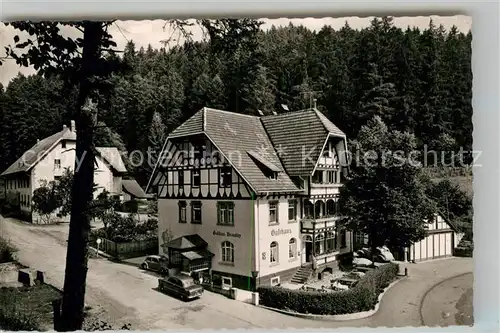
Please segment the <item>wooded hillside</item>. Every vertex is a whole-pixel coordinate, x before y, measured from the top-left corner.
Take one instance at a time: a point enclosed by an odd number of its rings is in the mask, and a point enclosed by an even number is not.
[[[375,19],[369,27],[359,31],[346,26],[337,32],[326,26],[321,31],[313,32],[302,26],[288,26],[262,31],[256,21],[246,20],[237,24],[246,26],[244,30],[230,24],[224,29],[207,31],[210,38],[203,42],[193,42],[162,49],[137,49],[131,40],[124,51],[123,60],[130,68],[113,77],[110,92],[98,100],[100,119],[98,145],[115,145],[126,151],[158,149],[166,134],[204,106],[257,115],[256,110],[285,112],[279,105],[286,104],[291,111],[310,107],[314,97],[319,109],[351,138],[355,138],[361,126],[375,115],[379,115],[389,128],[412,132],[417,136],[419,148],[450,151],[472,150],[472,109],[471,34],[459,32],[454,28],[447,31],[432,24],[425,30],[395,28],[390,18]],[[58,131],[71,120],[68,113],[75,101],[74,93],[65,89],[57,77],[17,76],[0,93],[0,169],[4,170],[39,139]],[[143,186],[147,183],[151,168],[142,165],[131,172]]]

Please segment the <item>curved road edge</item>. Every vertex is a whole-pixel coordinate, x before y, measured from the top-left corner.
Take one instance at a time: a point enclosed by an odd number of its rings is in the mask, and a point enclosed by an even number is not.
[[[457,325],[473,325],[473,322],[464,323],[473,320],[472,311],[472,305],[467,302],[472,302],[473,272],[468,271],[464,273],[449,277],[435,284],[425,292],[420,304],[419,311],[422,326],[433,327],[441,327]],[[435,311],[429,311],[433,304],[437,304],[439,302],[442,306],[439,313]],[[459,308],[465,307],[471,314],[461,313]],[[462,316],[464,322],[457,322],[457,316]]]

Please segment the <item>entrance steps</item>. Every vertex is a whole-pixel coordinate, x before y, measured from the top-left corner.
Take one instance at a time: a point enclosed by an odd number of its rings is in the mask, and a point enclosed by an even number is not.
[[[306,283],[307,281],[311,276],[313,272],[313,270],[311,266],[303,266],[299,268],[290,281],[291,283],[302,284]]]

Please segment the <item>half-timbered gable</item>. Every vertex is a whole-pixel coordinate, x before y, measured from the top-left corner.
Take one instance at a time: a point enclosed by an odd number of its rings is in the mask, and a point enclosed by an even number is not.
[[[259,117],[251,116],[219,110],[204,108],[194,115],[170,134],[150,182],[148,186],[148,191],[157,190],[160,197],[170,197],[175,194],[174,187],[167,185],[167,192],[163,189],[165,182],[174,181],[174,173],[170,176],[165,176],[165,170],[174,171],[180,168],[191,170],[217,169],[217,171],[203,171],[204,175],[200,175],[203,182],[213,185],[220,183],[219,173],[226,174],[225,179],[229,179],[227,169],[231,167],[232,178],[236,182],[229,192],[228,188],[222,188],[220,192],[240,197],[249,197],[261,193],[301,192],[286,171]],[[209,186],[201,193],[213,193]],[[173,195],[168,191],[172,187]],[[198,181],[197,173],[194,180]]]
[[[159,198],[175,198],[234,199],[251,199],[251,191],[250,187],[225,156],[221,154],[213,143],[204,134],[185,137],[169,139],[162,155],[162,159],[157,167],[157,171],[152,186],[156,187]]]

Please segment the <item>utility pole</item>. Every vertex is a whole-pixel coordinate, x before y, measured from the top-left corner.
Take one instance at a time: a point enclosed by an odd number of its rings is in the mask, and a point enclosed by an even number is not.
[[[308,95],[309,99],[309,107],[312,108],[316,108],[316,103],[317,99],[315,97],[314,99],[314,94],[323,92],[321,91],[305,91],[300,93],[303,95]]]

